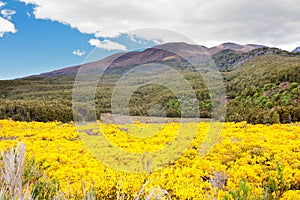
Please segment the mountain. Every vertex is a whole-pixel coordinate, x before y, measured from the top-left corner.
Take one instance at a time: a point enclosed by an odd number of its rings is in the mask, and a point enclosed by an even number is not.
[[[250,51],[248,52],[240,53],[236,53],[236,51],[229,49],[223,50],[213,55],[212,56],[212,60],[213,59],[219,71],[232,71],[230,70],[236,69],[240,67],[244,64],[248,62],[248,61],[257,57],[266,56],[266,55],[284,53],[289,53],[276,48],[262,47],[263,48],[258,48]]]
[[[0,118],[11,118],[15,120],[40,121],[58,120],[67,122],[73,119],[72,106],[72,95],[76,74],[79,69],[91,74],[109,67],[103,75],[95,92],[95,104],[97,115],[111,112],[111,99],[116,85],[126,72],[139,64],[154,62],[171,66],[189,82],[198,98],[199,104],[200,117],[205,118],[210,117],[213,105],[210,98],[212,96],[204,80],[197,71],[187,68],[188,64],[184,58],[191,59],[204,55],[210,55],[223,77],[226,90],[227,114],[226,121],[247,121],[251,123],[284,123],[300,121],[300,55],[275,48],[264,47],[260,45],[241,45],[230,43],[225,43],[217,47],[209,48],[202,46],[183,43],[167,43],[141,51],[115,54],[98,61],[78,66],[69,67],[35,76],[27,77],[15,80],[0,81]],[[182,99],[178,99],[171,90],[161,85],[155,84],[150,84],[139,88],[132,93],[129,105],[130,115],[149,115],[148,110],[154,106],[159,105],[163,106],[168,117],[181,117],[180,103]],[[92,113],[91,107],[82,107],[79,112]],[[149,73],[141,73],[141,78],[148,78]],[[176,82],[177,78],[169,76]],[[177,51],[181,56],[172,53]],[[189,117],[193,117],[192,113],[188,113]],[[83,103],[87,99],[83,96]],[[189,98],[187,94],[184,98]],[[80,114],[75,113],[75,117]]]
[[[198,45],[193,45],[179,42],[177,43],[168,43],[160,45],[154,46],[143,51],[136,51],[132,52],[122,53],[115,54],[98,61],[81,65],[66,68],[57,70],[50,72],[39,74],[38,76],[50,77],[53,76],[76,75],[79,68],[85,69],[85,71],[89,73],[93,73],[100,69],[120,67],[134,66],[136,65],[154,62],[186,62],[186,60],[180,56],[182,56],[186,58],[190,58],[194,56],[198,56],[202,54],[207,54],[211,56],[217,64],[217,67],[221,70],[225,69],[228,65],[232,66],[237,63],[241,59],[235,59],[228,64],[226,58],[223,63],[218,62],[220,56],[218,55],[222,54],[226,55],[226,52],[231,52],[230,56],[239,57],[243,57],[243,61],[247,60],[246,56],[242,55],[254,50],[260,49],[265,47],[261,45],[247,44],[249,45],[242,45],[231,43],[225,43],[216,47],[208,48],[204,46]],[[177,55],[172,52],[176,52],[180,55]]]
[[[230,43],[224,43],[222,44],[208,49],[208,51],[210,55],[214,55],[222,51],[227,50],[231,50],[232,52],[239,53],[245,53],[251,51],[255,49],[257,49],[262,48],[267,46],[253,44],[239,45],[241,44],[232,43],[228,42]]]
[[[295,48],[292,52],[295,53],[299,53],[300,51],[300,47]]]

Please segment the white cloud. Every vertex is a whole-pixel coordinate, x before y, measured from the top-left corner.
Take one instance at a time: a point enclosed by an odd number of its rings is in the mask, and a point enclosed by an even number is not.
[[[72,53],[75,55],[80,57],[86,54],[86,51],[85,51],[78,49],[76,51],[75,49]]]
[[[16,15],[16,11],[8,9],[3,9],[5,10],[1,10],[1,13],[3,17],[9,20],[11,20],[11,18],[15,13]]]
[[[180,1],[174,0],[116,0],[112,1],[102,0],[75,0],[71,1],[67,0],[19,0],[23,2],[35,4],[34,13],[36,18],[52,20],[67,24],[76,29],[84,33],[88,33],[97,34],[97,36],[110,37],[119,33],[146,27],[167,29],[176,31],[186,35],[201,44],[208,45],[214,45],[222,42],[229,41],[243,43],[259,43],[268,45],[285,46],[295,44],[300,41],[300,17],[299,19],[300,5],[298,0],[269,0],[257,1],[247,0],[243,1],[229,0],[225,0],[221,1],[217,0],[204,1],[198,0]]]
[[[7,3],[0,1],[0,7],[3,7],[5,5],[7,5],[5,4]]]
[[[107,50],[127,50],[127,47],[119,43],[111,41],[111,40],[106,39],[102,41],[101,41],[98,39],[90,39],[88,42],[89,44],[98,48],[99,48]]]
[[[3,37],[4,34],[9,32],[12,33],[16,33],[17,30],[16,29],[13,23],[1,17],[0,18],[0,37]]]
[[[135,39],[135,35],[130,35],[129,37],[130,41],[135,42],[133,43],[137,43],[139,42]]]

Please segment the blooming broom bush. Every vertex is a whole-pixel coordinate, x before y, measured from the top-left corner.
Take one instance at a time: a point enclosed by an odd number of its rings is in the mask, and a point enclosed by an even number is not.
[[[111,155],[101,151],[101,143],[96,145],[97,137],[103,134],[115,145],[125,151],[141,153],[147,151],[151,152],[162,148],[168,143],[172,142],[180,124],[174,123],[161,125],[155,124],[133,124],[120,126],[103,124],[97,125],[86,125],[78,128],[79,133],[73,123],[63,124],[59,122],[42,123],[38,122],[17,122],[9,120],[0,120],[0,148],[3,152],[1,163],[1,179],[3,184],[1,192],[7,199],[15,198],[48,199],[62,198],[69,199],[200,199],[300,199],[300,124],[251,125],[244,122],[238,123],[224,123],[222,131],[214,148],[203,157],[198,156],[200,148],[210,124],[202,122],[198,124],[198,130],[189,147],[179,159],[163,168],[147,173],[132,173],[119,171],[111,168],[96,158],[98,153],[100,157]],[[157,130],[157,134],[147,138],[134,137],[131,135],[143,130],[147,127],[150,131]],[[193,124],[187,123],[182,125],[187,132]],[[26,145],[26,149],[22,146],[12,151],[20,143]],[[16,158],[8,162],[7,156]],[[93,146],[94,152],[85,146]],[[7,169],[11,169],[14,164],[15,168],[10,173]],[[88,139],[83,143],[83,138]]]

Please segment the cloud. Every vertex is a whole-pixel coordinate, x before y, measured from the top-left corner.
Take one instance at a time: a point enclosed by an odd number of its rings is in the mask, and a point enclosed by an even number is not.
[[[11,20],[11,18],[15,13],[16,15],[16,11],[7,9],[3,9],[5,10],[1,10],[1,13],[3,17],[9,20]]]
[[[89,44],[98,48],[104,49],[107,50],[125,50],[123,51],[127,50],[127,47],[119,43],[111,41],[111,40],[106,39],[102,41],[101,41],[98,39],[90,39],[88,42]]]
[[[10,21],[8,20],[11,20],[11,16],[15,14],[16,12],[14,10],[4,9],[0,11],[0,12],[3,17],[0,16],[0,38],[4,36],[5,33],[16,33],[17,31],[14,24]],[[6,5],[6,3],[2,1],[0,1],[0,8]]]
[[[13,23],[1,17],[0,18],[0,37],[3,37],[5,33],[16,33],[17,30],[16,29]]]
[[[85,51],[78,49],[76,51],[75,49],[72,53],[75,55],[80,57],[86,54],[86,51]]]
[[[217,0],[204,1],[196,0],[183,1],[169,0],[116,0],[112,1],[98,0],[75,0],[71,1],[65,0],[19,0],[26,3],[31,3],[35,5],[34,12],[35,17],[41,19],[48,19],[70,25],[83,33],[88,33],[97,34],[97,36],[108,37],[131,30],[148,27],[173,30],[188,36],[197,42],[209,46],[218,44],[221,42],[228,41],[244,43],[257,43],[269,45],[278,45],[284,47],[297,44],[300,40],[300,19],[299,15],[300,9],[300,5],[297,0],[271,0],[255,1],[247,0],[243,1],[229,0],[225,0],[221,1]]]
[[[81,49],[77,49],[72,52],[74,55],[75,55],[80,57],[86,54],[86,51],[80,50]]]
[[[0,2],[0,8],[4,6],[5,4],[6,6],[6,3],[1,1]]]

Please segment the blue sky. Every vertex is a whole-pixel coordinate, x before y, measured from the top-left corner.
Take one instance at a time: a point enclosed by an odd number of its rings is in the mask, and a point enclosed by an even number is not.
[[[68,25],[54,21],[41,19],[36,19],[33,13],[33,5],[11,0],[12,1],[1,1],[6,3],[1,9],[7,9],[14,10],[16,13],[9,19],[15,24],[16,33],[5,33],[1,39],[0,37],[0,53],[1,67],[0,79],[12,79],[54,70],[80,64],[84,61],[84,57],[95,48],[87,41],[98,39],[103,42],[106,38],[103,37],[95,38],[94,34],[90,34],[82,33],[75,28],[72,28]],[[122,34],[115,38],[110,39],[110,41],[123,42],[121,43],[126,44],[127,50],[142,49],[154,45],[153,42],[140,39],[140,44],[131,41],[127,35]],[[124,50],[110,50],[100,49],[99,57],[94,59],[96,60]]]
[[[61,67],[77,64],[81,62],[82,58],[72,54],[72,51],[78,48],[88,51],[93,48],[87,42],[92,36],[86,34],[82,34],[78,31],[67,26],[56,22],[52,22],[48,20],[36,20],[32,14],[32,5],[25,6],[24,3],[9,1],[6,6],[16,11],[16,13],[12,18],[13,21],[17,30],[16,34],[7,33],[0,40],[1,70],[0,79],[15,78],[51,70]],[[27,16],[28,12],[31,16]]]
[[[225,0],[221,1],[215,0],[206,1],[198,0],[189,0],[188,5],[185,1],[167,0],[116,0],[112,1],[102,0],[0,0],[0,79],[12,79],[40,73],[75,65],[81,64],[85,58],[94,48],[98,48],[100,53],[96,59],[100,59],[111,54],[123,51],[129,51],[146,48],[162,42],[182,41],[169,33],[144,30],[141,35],[131,30],[140,30],[147,28],[171,30],[192,39],[194,43],[210,47],[226,42],[234,42],[242,44],[259,44],[291,50],[300,45],[300,20],[299,16],[300,6],[297,0],[277,0],[253,1],[248,0],[236,2],[236,0]]]

